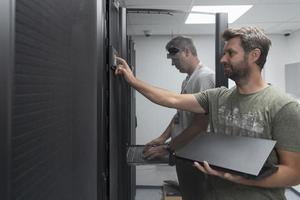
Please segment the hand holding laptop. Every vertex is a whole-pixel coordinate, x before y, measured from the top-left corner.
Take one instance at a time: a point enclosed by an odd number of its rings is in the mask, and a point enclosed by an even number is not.
[[[244,184],[242,183],[249,179],[247,179],[241,176],[231,174],[231,173],[220,171],[212,169],[206,161],[205,162],[204,160],[202,165],[197,162],[194,162],[194,166],[201,171],[206,174],[220,177],[221,178],[237,183]]]

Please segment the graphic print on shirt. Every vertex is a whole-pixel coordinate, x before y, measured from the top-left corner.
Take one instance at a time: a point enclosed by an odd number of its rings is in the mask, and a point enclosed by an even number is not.
[[[241,113],[237,107],[235,107],[232,109],[226,109],[226,107],[225,106],[221,106],[218,110],[218,129],[220,129],[216,131],[227,135],[245,136],[256,137],[261,137],[264,131],[263,120],[257,112],[255,112]]]

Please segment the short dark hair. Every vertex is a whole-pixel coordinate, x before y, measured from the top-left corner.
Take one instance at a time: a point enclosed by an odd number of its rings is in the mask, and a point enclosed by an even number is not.
[[[257,65],[261,67],[261,69],[263,68],[264,64],[265,64],[269,49],[271,45],[271,41],[265,34],[261,29],[255,27],[249,26],[248,27],[236,28],[230,28],[224,31],[223,35],[222,36],[225,41],[227,41],[233,38],[238,37],[239,37],[241,41],[241,45],[245,52],[248,53],[252,50],[256,48],[260,49],[261,53],[260,57],[256,62]]]
[[[171,48],[178,48],[182,50],[184,50],[186,48],[190,49],[193,55],[196,56],[197,56],[197,52],[194,44],[192,39],[188,37],[184,36],[177,36],[169,41],[166,46],[166,50],[169,50]]]

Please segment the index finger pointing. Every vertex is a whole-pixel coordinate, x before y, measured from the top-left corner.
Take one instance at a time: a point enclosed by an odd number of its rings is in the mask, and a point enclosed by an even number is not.
[[[116,60],[122,63],[126,63],[126,62],[123,58],[116,56]]]

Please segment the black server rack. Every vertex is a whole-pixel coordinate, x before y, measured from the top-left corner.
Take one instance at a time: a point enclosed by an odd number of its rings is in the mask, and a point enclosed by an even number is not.
[[[97,155],[98,161],[98,200],[108,200],[109,198],[109,148],[108,150],[109,132],[109,107],[108,109],[109,101],[109,89],[108,76],[109,70],[107,66],[107,62],[108,62],[106,54],[107,44],[107,22],[106,15],[107,17],[106,6],[106,0],[97,1],[97,48],[98,62],[97,66],[98,72],[97,71],[98,76],[97,99],[98,105],[97,110],[98,120],[98,157]]]
[[[121,76],[115,76],[113,70],[109,70],[109,145],[109,200],[130,199],[134,199],[132,192],[131,194],[132,180],[132,168],[129,167],[126,162],[126,146],[130,143],[131,131],[131,125],[130,120],[132,119],[128,116],[131,111],[131,89]],[[126,9],[119,7],[118,1],[107,1],[108,33],[108,68],[111,69],[116,63],[114,56],[120,56],[127,59],[127,46],[126,23]]]
[[[13,24],[15,16],[14,15],[14,2],[10,0],[1,0],[0,15],[0,22],[1,26],[0,33],[0,42],[1,46],[0,51],[0,58],[1,62],[0,69],[0,164],[0,198],[6,200],[10,199],[11,189],[9,182],[10,178],[10,168],[11,156],[10,158],[11,150],[10,148],[11,144],[11,106],[12,80],[13,72],[11,66],[13,66],[14,59],[14,51],[13,47],[14,37],[14,26]]]
[[[0,56],[4,63],[1,67],[1,116],[0,120],[1,128],[0,136],[1,140],[1,160],[0,185],[1,199],[5,200],[12,199],[52,199],[97,199],[97,140],[98,136],[97,127],[97,86],[102,83],[97,76],[97,66],[102,64],[97,61],[97,5],[95,0],[47,0],[43,1],[5,0],[1,2],[1,36],[1,49]]]
[[[120,84],[121,80],[120,77],[116,77],[113,70],[109,70],[108,75],[108,87],[109,94],[108,98],[109,106],[108,114],[109,122],[108,120],[109,126],[108,138],[109,160],[109,200],[115,200],[119,199],[119,193],[122,187],[122,183],[119,179],[121,175],[120,169],[121,167],[120,162],[120,158],[121,144],[120,139],[122,132],[123,127],[121,127],[121,102],[118,100],[121,99],[121,91]],[[107,1],[107,22],[108,30],[107,39],[108,47],[107,51],[108,59],[108,69],[112,68],[115,64],[114,56],[118,54],[119,50],[119,22],[118,7],[115,7],[112,1]]]
[[[2,63],[0,67],[0,151],[0,192],[1,200],[20,199],[79,200],[129,200],[134,199],[135,171],[126,164],[126,145],[134,142],[134,135],[136,123],[135,116],[135,101],[134,92],[121,77],[117,77],[111,69],[112,61],[109,49],[121,56],[128,59],[131,66],[135,65],[134,46],[132,40],[127,40],[126,31],[126,9],[118,7],[115,1],[103,0],[46,0],[42,1],[34,0],[30,1],[22,0],[3,0],[1,4],[0,20],[1,24],[0,35],[0,57]]]

